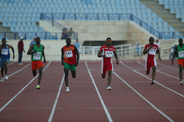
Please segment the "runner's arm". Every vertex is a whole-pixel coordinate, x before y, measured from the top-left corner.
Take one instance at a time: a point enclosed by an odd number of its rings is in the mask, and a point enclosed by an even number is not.
[[[103,52],[99,51],[97,56],[100,58],[100,57],[104,57],[105,59],[105,55],[100,54]]]
[[[148,51],[149,53],[149,50],[154,46],[150,45],[150,47],[148,49],[144,48],[143,53],[144,56]]]
[[[64,65],[64,52],[62,47],[61,50],[61,64]]]
[[[45,46],[43,46],[43,48],[42,55],[44,59],[44,63],[46,63],[45,52],[44,53]]]
[[[175,56],[176,56],[177,50],[177,46],[175,46],[175,49],[172,60],[172,64],[173,64]]]
[[[27,52],[27,56],[28,55],[35,53],[36,53],[36,51],[32,51],[34,46],[35,45],[31,45]]]
[[[157,49],[158,55],[158,59],[161,60],[162,60],[160,56],[160,48]]]
[[[8,44],[9,49],[10,47],[13,53],[13,60],[15,57],[14,50],[13,46],[9,45]]]
[[[77,46],[74,46],[74,50],[76,55],[77,55],[77,61],[75,65],[76,67],[78,65],[79,59],[79,53],[77,48],[75,47]]]
[[[114,56],[116,60],[116,64],[119,64],[118,57],[116,51],[112,53],[114,53]]]

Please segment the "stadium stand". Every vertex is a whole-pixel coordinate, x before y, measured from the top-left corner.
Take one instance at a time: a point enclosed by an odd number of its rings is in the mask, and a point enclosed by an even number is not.
[[[113,20],[131,20],[120,14],[131,14],[137,17],[148,25],[152,27],[156,30],[160,32],[168,32],[161,37],[164,39],[169,39],[173,37],[173,33],[175,38],[181,37],[180,33],[171,26],[166,22],[162,20],[162,18],[157,16],[157,14],[153,12],[138,0],[0,0],[0,21],[3,27],[10,27],[11,32],[17,32],[19,36],[26,36],[26,39],[30,40],[34,36],[39,36],[44,39],[59,39],[53,37],[49,32],[45,32],[41,26],[40,28],[38,24],[39,22],[41,14],[44,14],[55,20]],[[175,0],[178,2],[174,2],[173,0],[159,0],[159,4],[164,4],[166,8],[170,8],[171,12],[176,13],[176,17],[181,18],[184,22],[184,17],[183,13],[184,11],[183,4],[182,0]]]

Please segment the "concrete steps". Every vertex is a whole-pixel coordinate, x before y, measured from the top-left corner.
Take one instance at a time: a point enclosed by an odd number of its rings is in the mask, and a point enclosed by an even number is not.
[[[172,14],[171,15],[170,10],[165,9],[163,5],[159,5],[158,1],[150,0],[140,0],[141,3],[145,4],[146,7],[151,9],[151,11],[157,14],[157,16],[162,18],[164,20],[162,21],[168,22],[169,25],[173,27],[174,27],[175,30],[180,31],[184,31],[184,25],[181,21],[181,19],[177,19],[175,15],[176,14]]]

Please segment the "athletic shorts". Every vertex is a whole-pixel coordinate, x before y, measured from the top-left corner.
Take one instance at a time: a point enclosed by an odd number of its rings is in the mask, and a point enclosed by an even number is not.
[[[76,69],[75,65],[67,64],[69,63],[64,63],[64,69],[70,69],[72,71],[76,71]]]
[[[182,65],[184,68],[184,59],[178,59],[178,65]]]
[[[113,71],[113,64],[111,63],[105,63],[107,64],[102,63],[101,68],[101,72],[102,74],[106,74],[107,71]]]
[[[1,67],[5,67],[4,63],[5,63],[6,60],[9,64],[10,60],[8,59],[1,59],[0,63]]]
[[[32,61],[32,70],[36,70],[40,67],[43,67],[43,63],[40,59],[40,61]]]
[[[157,66],[156,61],[155,59],[147,59],[145,62],[145,69],[146,71],[150,71],[150,68],[154,66]]]

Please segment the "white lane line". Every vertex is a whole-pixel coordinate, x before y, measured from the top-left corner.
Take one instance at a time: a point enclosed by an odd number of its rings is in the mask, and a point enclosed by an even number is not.
[[[161,68],[160,70],[156,70],[162,74],[169,76],[176,79],[181,80],[179,78],[168,74],[161,71],[160,72]],[[145,64],[140,63],[142,62],[137,61],[139,64],[143,65]]]
[[[0,112],[14,100],[26,87],[31,84],[34,80],[35,79],[37,78],[39,74],[38,74],[25,86],[13,97],[0,109]],[[51,61],[50,61],[47,65],[43,70],[43,71],[50,65]]]
[[[158,70],[156,70],[162,74],[166,75],[173,78],[180,80],[179,78],[168,74]]]
[[[137,71],[124,64],[124,63],[120,61],[120,63],[129,69],[144,77],[150,80],[152,80],[152,79],[148,77]],[[181,94],[163,85],[155,80],[155,84],[156,83],[165,88],[168,89],[168,90],[173,92],[178,95],[182,97],[184,97],[184,95]]]
[[[15,63],[15,61],[14,61],[10,63],[7,65],[9,66]]]
[[[154,105],[150,102],[143,96],[137,91],[132,87],[124,80],[118,75],[114,72],[113,73],[121,80],[130,88],[135,92],[143,99],[157,111],[167,119],[171,122],[174,122],[170,117],[165,114],[160,110],[156,107],[154,106],[156,105]]]
[[[19,70],[7,76],[10,77],[15,74],[16,74],[24,69],[30,65],[31,64],[28,64]],[[5,78],[5,80],[6,80],[6,79]],[[1,81],[1,80],[0,79],[0,81]],[[5,81],[4,80],[4,82],[5,82]]]
[[[172,67],[170,67],[168,66],[160,63],[158,62],[157,61],[158,64],[166,67],[171,69],[179,71],[180,70]]]
[[[52,122],[52,121],[54,114],[57,104],[60,94],[61,89],[64,81],[64,74],[59,88],[54,104],[50,115],[50,116],[48,120],[48,122]]]
[[[85,61],[86,67],[91,78],[93,84],[95,88],[97,93],[102,105],[107,117],[109,121],[109,122],[113,122],[112,118],[111,117],[105,104],[99,92],[94,80],[88,66],[87,61]]]

